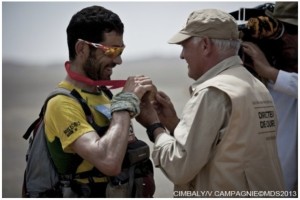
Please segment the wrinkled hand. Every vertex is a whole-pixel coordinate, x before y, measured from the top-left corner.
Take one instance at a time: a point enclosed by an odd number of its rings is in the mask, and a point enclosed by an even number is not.
[[[153,102],[149,97],[150,96],[145,95],[142,100],[142,101],[140,105],[141,112],[140,113],[136,118],[136,121],[140,123],[142,126],[146,127],[152,124],[160,122],[158,117],[157,114],[156,110],[154,109]]]
[[[270,65],[266,57],[259,47],[255,44],[251,42],[243,42],[242,45],[244,53],[248,55],[252,59],[253,63],[253,64],[251,67],[255,70],[258,75],[264,78],[271,80],[276,81],[276,79],[278,74],[278,70]]]
[[[122,91],[125,92],[129,92],[133,93],[141,100],[144,95],[145,94],[149,91],[151,91],[152,87],[152,80],[148,77],[142,75],[140,76],[136,76],[130,77],[128,78]]]
[[[175,109],[170,99],[164,92],[160,91],[156,93],[156,101],[153,102],[154,108],[156,109],[159,119],[164,126],[171,132],[173,132],[180,120],[179,119],[177,116]]]

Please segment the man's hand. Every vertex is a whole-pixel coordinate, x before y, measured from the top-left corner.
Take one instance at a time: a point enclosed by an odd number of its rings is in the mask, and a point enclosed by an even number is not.
[[[144,76],[140,75],[142,76],[138,76],[130,77],[128,78],[124,87],[122,91],[125,92],[129,92],[133,93],[141,100],[145,93],[146,93],[152,89],[152,80],[148,77]]]
[[[159,121],[156,111],[153,106],[152,104],[155,99],[155,98],[157,91],[156,87],[153,85],[152,84],[152,89],[146,93],[143,97],[141,101],[140,107],[141,111],[139,115],[139,116],[136,117],[136,119],[139,123],[145,127],[146,127],[155,123],[158,123]]]
[[[280,71],[270,65],[264,54],[259,47],[255,44],[251,42],[243,42],[242,45],[244,53],[246,53],[251,58],[253,62],[253,66],[251,66],[256,72],[258,75],[269,80],[276,82],[277,76],[279,72]]]
[[[180,120],[177,116],[175,109],[170,99],[164,92],[160,91],[156,93],[156,101],[154,102],[153,103],[155,109],[156,109],[159,119],[164,126],[172,133],[178,124]]]

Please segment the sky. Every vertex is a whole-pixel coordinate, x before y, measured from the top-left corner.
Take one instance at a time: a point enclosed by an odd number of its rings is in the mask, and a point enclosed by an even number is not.
[[[123,60],[138,59],[153,56],[179,56],[181,49],[179,45],[171,45],[166,42],[170,38],[183,27],[189,15],[192,11],[206,8],[213,8],[220,9],[227,12],[231,12],[243,8],[252,8],[265,2],[263,1],[166,1],[162,2],[158,1],[123,1],[61,2],[57,1],[41,2],[16,2],[8,1],[2,3],[2,56],[3,60],[13,60],[17,62],[29,62],[37,64],[49,63],[56,61],[60,61],[65,62],[68,58],[68,52],[66,38],[66,28],[73,14],[85,7],[96,5],[100,5],[118,14],[125,26],[124,41],[126,48],[122,56]]]

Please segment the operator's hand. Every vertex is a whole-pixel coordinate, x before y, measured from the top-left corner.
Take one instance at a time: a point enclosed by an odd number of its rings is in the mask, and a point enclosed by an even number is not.
[[[243,42],[242,45],[243,51],[251,58],[253,62],[253,66],[251,66],[256,72],[258,75],[269,80],[276,81],[279,70],[278,70],[270,65],[264,54],[259,47],[255,44],[251,42]]]
[[[177,116],[175,109],[170,99],[164,92],[160,91],[156,93],[156,101],[154,102],[153,103],[155,109],[156,109],[159,119],[164,126],[172,133],[178,124],[180,120]]]
[[[141,75],[142,76],[138,76],[130,77],[128,78],[122,91],[125,92],[129,92],[133,93],[141,100],[145,93],[146,93],[152,89],[152,80],[148,77]]]

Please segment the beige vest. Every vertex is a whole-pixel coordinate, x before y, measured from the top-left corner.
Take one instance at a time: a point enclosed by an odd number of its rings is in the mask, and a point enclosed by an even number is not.
[[[231,100],[232,104],[232,111],[228,128],[221,141],[214,149],[214,155],[205,167],[204,167],[191,184],[197,187],[196,190],[217,191],[276,191],[284,189],[281,169],[277,153],[276,140],[277,119],[272,98],[268,91],[263,84],[249,74],[244,67],[239,66],[224,71],[217,76],[205,82],[197,87],[194,92],[195,93],[207,87],[215,87],[225,92]]]

